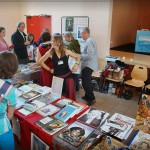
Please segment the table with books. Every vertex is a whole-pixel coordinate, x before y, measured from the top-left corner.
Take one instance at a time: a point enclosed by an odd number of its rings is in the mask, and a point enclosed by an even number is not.
[[[133,142],[137,141],[141,138],[146,140],[146,144],[142,146],[150,146],[150,140],[149,136],[150,132],[149,123],[150,113],[150,97],[143,94],[138,113],[136,120],[127,116],[117,113],[111,116],[109,113],[95,108],[90,107],[85,104],[76,102],[71,100],[64,97],[59,98],[57,95],[52,94],[50,87],[41,87],[37,85],[33,84],[29,84],[18,88],[18,92],[22,90],[24,93],[18,95],[18,101],[23,101],[25,102],[22,106],[19,104],[14,116],[18,121],[20,125],[20,136],[21,134],[20,143],[22,148],[29,149],[34,149],[35,145],[42,145],[49,148],[49,149],[64,150],[70,149],[74,150],[89,149],[94,149],[101,148],[104,150],[106,149],[123,147],[126,150],[128,146],[137,148]],[[143,110],[140,109],[144,109],[144,122],[141,115],[143,115]],[[140,129],[140,131],[137,130]]]

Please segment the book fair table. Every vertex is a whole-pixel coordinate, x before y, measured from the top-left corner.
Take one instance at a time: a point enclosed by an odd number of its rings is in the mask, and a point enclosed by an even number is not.
[[[31,133],[33,133],[49,146],[49,149],[53,148],[52,147],[52,141],[53,135],[51,135],[46,132],[40,127],[35,124],[35,121],[40,120],[38,119],[44,118],[42,116],[36,113],[33,113],[27,116],[22,115],[18,110],[16,110],[14,116],[15,117],[19,120],[20,126],[20,135],[21,133],[20,143],[21,147],[25,149],[30,149],[31,147]],[[90,108],[88,107],[82,111],[77,115],[76,115],[68,120],[68,121],[65,123],[70,124],[76,120],[79,116],[87,110]],[[57,99],[56,101],[58,101]]]

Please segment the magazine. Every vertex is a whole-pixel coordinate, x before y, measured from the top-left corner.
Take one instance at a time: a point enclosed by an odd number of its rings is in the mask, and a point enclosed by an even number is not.
[[[109,136],[103,136],[102,139],[101,139],[97,142],[92,145],[88,150],[129,150],[129,148],[125,145],[119,141]]]
[[[44,87],[37,88],[34,90],[42,94],[43,95],[44,95],[51,92],[51,88],[46,86],[42,86]]]
[[[79,150],[85,150],[89,149],[89,146],[90,148],[93,144],[101,139],[103,139],[101,138],[105,135],[99,130],[95,130],[85,141],[85,143],[84,141],[82,145],[81,143],[81,147],[80,145]]]
[[[104,122],[109,115],[109,113],[99,110],[98,110],[94,108],[92,108],[88,109],[83,115],[78,118],[78,121],[82,122],[91,126],[97,128]]]
[[[133,126],[135,125],[135,119],[125,116],[121,114],[116,113],[110,118],[112,122],[110,124],[110,120],[109,123],[106,119],[106,122],[101,126],[101,130],[107,133],[120,139],[124,139],[127,138],[127,135],[129,131],[133,130]],[[118,123],[117,125],[115,121],[117,120],[114,118],[118,117],[119,114],[119,121],[120,121],[124,124],[125,128],[124,131],[120,129],[116,128],[118,127]],[[113,124],[113,120],[115,123]],[[112,124],[114,125],[112,126],[111,126]]]
[[[60,98],[56,95],[48,93],[49,94],[46,94],[36,98],[35,100],[41,101],[42,102],[46,104],[52,103],[54,101]]]
[[[53,105],[50,104],[48,105],[44,107],[43,107],[36,112],[43,116],[45,116],[52,115],[60,110],[61,109]]]
[[[67,127],[57,135],[58,137],[67,142],[71,144],[76,147],[79,147],[88,137],[94,130],[92,127],[88,126],[77,121],[76,121]]]
[[[41,93],[40,93],[36,91],[32,90],[28,92],[21,95],[19,96],[22,98],[26,100],[27,101],[29,101],[36,98],[37,97],[41,96]]]
[[[23,93],[26,93],[34,89],[32,88],[28,85],[24,85],[20,87],[17,89]]]
[[[62,121],[57,119],[53,117],[50,117],[54,119],[52,120],[44,127],[42,129],[48,133],[48,134],[52,135],[59,131],[68,125]]]
[[[146,133],[142,131],[139,131],[129,146],[130,149],[133,150],[149,150],[150,148],[150,134]]]
[[[139,107],[136,118],[136,122],[134,128],[135,130],[139,130],[138,129],[149,134],[150,134],[150,112],[149,114],[150,110],[150,96],[144,94],[143,93],[142,98],[140,102]]]
[[[19,112],[26,116],[32,113],[45,106],[45,103],[40,102],[35,100],[36,101],[34,101],[30,103],[31,102],[25,103],[26,104],[22,107],[24,108],[19,109],[18,112]]]
[[[48,125],[53,119],[53,117],[51,116],[47,116],[43,118],[36,121],[35,124],[42,128]]]
[[[69,118],[73,117],[74,114],[77,109],[76,107],[69,105],[66,106],[59,111],[55,116],[56,118],[64,122],[66,122]]]

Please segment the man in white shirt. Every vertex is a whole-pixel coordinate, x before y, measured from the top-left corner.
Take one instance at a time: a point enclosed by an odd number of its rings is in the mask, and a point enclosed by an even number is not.
[[[81,32],[81,36],[85,42],[83,54],[81,54],[82,66],[82,85],[85,92],[85,95],[81,97],[83,98],[81,99],[83,99],[87,101],[88,101],[88,105],[91,105],[96,102],[94,94],[92,89],[91,80],[91,76],[93,71],[97,71],[98,69],[98,61],[97,46],[95,41],[90,35],[90,31],[88,27],[83,27],[85,28],[82,28]]]

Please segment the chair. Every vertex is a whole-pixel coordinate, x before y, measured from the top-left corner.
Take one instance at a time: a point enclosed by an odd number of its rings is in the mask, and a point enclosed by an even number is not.
[[[150,84],[149,84],[147,85],[146,85],[145,89],[146,93],[149,93],[150,89]]]
[[[148,74],[146,66],[139,65],[135,65],[131,73],[131,77],[132,79],[125,81],[123,85],[123,89],[124,89],[126,85],[127,85],[138,88],[142,88],[142,89],[139,99],[138,104],[139,104],[141,96],[143,92],[145,84],[144,82],[147,80],[147,74]]]

